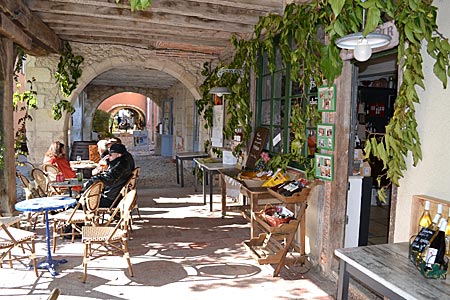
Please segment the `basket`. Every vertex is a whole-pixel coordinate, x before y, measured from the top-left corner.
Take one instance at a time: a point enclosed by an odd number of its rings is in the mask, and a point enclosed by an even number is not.
[[[284,207],[280,208],[280,207],[273,206],[270,204],[266,204],[265,208],[260,212],[261,217],[265,219],[265,220],[270,226],[277,227],[283,224],[286,224],[295,219],[293,216],[283,218],[275,216],[275,213],[278,212],[282,211],[286,211],[290,213],[293,215],[289,210]]]

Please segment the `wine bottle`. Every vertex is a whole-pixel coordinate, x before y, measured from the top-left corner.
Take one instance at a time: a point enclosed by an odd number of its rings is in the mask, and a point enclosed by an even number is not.
[[[450,256],[450,206],[449,209],[447,220],[447,224],[445,233],[446,239],[446,255],[449,256]]]
[[[440,220],[443,209],[443,208],[442,204],[438,204],[438,207],[437,212],[433,218],[432,223],[428,228],[433,229],[431,230],[437,231],[439,228],[439,220]]]
[[[420,227],[422,228],[426,228],[430,226],[432,222],[430,212],[430,203],[429,201],[425,201],[425,207],[419,222]]]
[[[439,223],[439,231],[433,241],[431,242],[426,255],[425,260],[426,266],[431,269],[433,264],[442,264],[444,259],[445,251],[446,253],[445,236],[445,232],[447,225],[447,220],[444,218],[442,218]]]

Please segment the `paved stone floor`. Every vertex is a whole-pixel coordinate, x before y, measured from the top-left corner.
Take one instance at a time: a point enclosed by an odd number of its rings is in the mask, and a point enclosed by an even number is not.
[[[239,212],[229,212],[226,218],[221,218],[219,194],[215,195],[213,212],[209,212],[209,205],[204,205],[202,195],[193,188],[193,175],[189,173],[189,166],[185,165],[185,187],[181,188],[176,182],[175,163],[169,159],[152,156],[143,156],[137,158],[137,165],[144,169],[138,185],[138,201],[142,219],[135,219],[130,242],[130,252],[135,276],[130,278],[124,259],[120,257],[103,258],[89,263],[87,284],[81,283],[82,269],[82,245],[78,239],[73,244],[66,240],[59,240],[54,259],[66,258],[68,262],[57,267],[59,274],[53,278],[47,271],[39,270],[39,277],[35,277],[34,272],[26,270],[24,266],[16,264],[12,270],[6,264],[0,271],[0,299],[46,299],[52,289],[58,287],[63,291],[59,299],[235,299],[332,299],[336,291],[336,285],[322,276],[314,268],[310,270],[304,267],[283,269],[279,277],[272,277],[273,267],[269,265],[259,265],[246,251],[242,243],[250,237],[249,225]],[[45,232],[42,225],[35,230],[38,234],[37,253],[40,258],[45,257]]]

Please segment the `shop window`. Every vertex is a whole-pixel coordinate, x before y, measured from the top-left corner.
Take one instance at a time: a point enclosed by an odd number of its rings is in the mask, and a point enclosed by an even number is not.
[[[269,129],[269,137],[265,146],[272,154],[289,153],[291,142],[294,138],[291,128],[291,118],[294,105],[299,104],[304,112],[309,101],[309,86],[307,87],[308,91],[304,93],[305,88],[301,83],[292,81],[290,74],[290,65],[283,64],[281,54],[277,47],[275,50],[275,69],[272,74],[269,69],[269,59],[267,53],[263,53],[259,58],[259,73],[257,79],[256,122],[257,127],[265,127]],[[306,126],[307,136],[311,135],[315,135],[315,128]],[[305,142],[303,155],[313,154],[308,152],[308,148]]]

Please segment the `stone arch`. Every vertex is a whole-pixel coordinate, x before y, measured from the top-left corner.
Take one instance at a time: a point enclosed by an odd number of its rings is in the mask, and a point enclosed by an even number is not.
[[[137,69],[142,69],[142,67],[154,69],[169,74],[181,82],[193,96],[194,99],[199,99],[201,96],[197,87],[199,80],[196,75],[189,72],[179,63],[158,57],[156,58],[149,58],[144,60],[138,59],[133,60],[132,57],[115,56],[108,57],[99,62],[93,63],[88,66],[83,67],[83,73],[79,80],[78,87],[72,93],[70,100],[72,104],[80,97],[84,97],[81,94],[86,88],[89,92],[89,83],[99,75],[111,69],[125,67],[136,66]],[[89,107],[86,107],[84,112],[87,117],[86,128],[92,128],[92,119],[95,112],[100,103],[112,95],[120,92],[134,92],[149,96],[159,106],[161,97],[156,96],[164,96],[163,91],[152,89],[148,89],[137,87],[102,87],[96,86],[95,89],[101,89],[103,93],[102,97],[97,97],[93,103],[89,103]],[[70,121],[70,115],[66,114],[64,125],[64,132],[68,132]],[[84,135],[88,134],[86,131]]]

